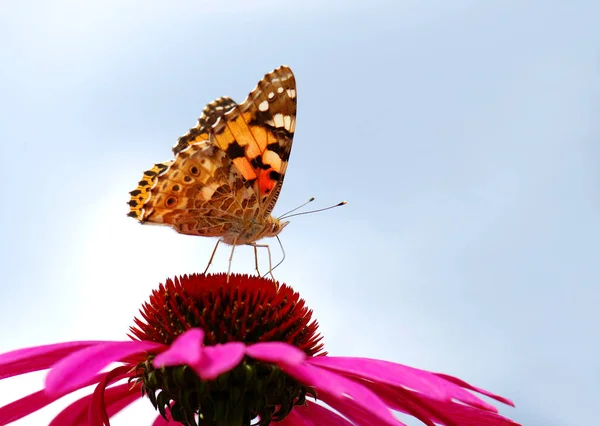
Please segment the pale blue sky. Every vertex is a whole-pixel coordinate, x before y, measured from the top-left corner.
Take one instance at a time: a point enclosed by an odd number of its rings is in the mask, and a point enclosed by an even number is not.
[[[274,213],[281,213],[315,195],[317,207],[348,199],[348,207],[295,219],[281,235],[288,257],[275,276],[300,291],[319,319],[329,353],[376,357],[452,374],[513,399],[518,407],[501,411],[529,426],[566,426],[596,423],[600,388],[600,241],[600,25],[600,3],[591,0],[564,2],[493,0],[329,1],[306,0],[300,5],[280,1],[168,2],[120,0],[89,1],[4,1],[0,18],[0,190],[5,202],[0,210],[0,239],[2,352],[24,346],[79,339],[122,339],[148,292],[168,276],[203,270],[215,241],[182,236],[167,228],[143,227],[126,217],[128,194],[148,166],[171,158],[171,146],[194,122],[206,103],[225,94],[241,102],[263,74],[284,63],[296,72],[299,102],[295,141],[285,185]],[[42,376],[0,382],[0,405],[38,388]],[[148,425],[153,415],[150,403],[139,403],[116,418],[114,425]],[[234,258],[234,271],[252,271],[253,250],[241,247]],[[46,425],[64,401],[16,425]],[[219,252],[215,270],[226,269],[227,250]]]

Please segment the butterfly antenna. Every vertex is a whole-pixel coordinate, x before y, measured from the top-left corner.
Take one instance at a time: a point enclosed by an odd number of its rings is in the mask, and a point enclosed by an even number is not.
[[[278,219],[285,219],[296,216],[308,214],[325,211],[331,209],[345,205],[348,202],[344,201],[343,201],[335,205],[324,208],[319,209],[305,212],[298,213],[286,216],[286,215],[283,216]],[[295,209],[291,211],[298,210],[296,209]]]
[[[297,207],[285,213],[278,218],[280,220],[284,218],[287,215],[294,212],[310,203],[315,200],[315,197],[311,197],[308,201]]]

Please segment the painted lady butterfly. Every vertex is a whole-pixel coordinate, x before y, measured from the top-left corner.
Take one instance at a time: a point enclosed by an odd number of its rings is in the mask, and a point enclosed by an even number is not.
[[[175,158],[167,162],[159,163],[144,173],[136,189],[131,192],[129,216],[142,222],[172,226],[178,233],[219,238],[209,262],[209,267],[220,241],[233,246],[229,265],[235,246],[246,244],[256,247],[269,246],[255,244],[261,238],[277,236],[289,222],[282,222],[271,215],[282,186],[291,150],[296,118],[296,86],[294,76],[290,68],[282,66],[265,75],[243,103],[238,104],[228,97],[221,97],[206,106],[196,126],[179,139],[173,150]]]

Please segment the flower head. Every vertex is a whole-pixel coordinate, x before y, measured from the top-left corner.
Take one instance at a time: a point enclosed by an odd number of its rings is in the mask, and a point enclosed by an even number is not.
[[[95,384],[94,392],[67,407],[51,422],[51,426],[79,424],[108,425],[110,416],[138,399],[146,396],[160,413],[153,425],[266,425],[276,422],[282,426],[321,425],[403,425],[392,413],[396,411],[414,416],[427,425],[517,425],[499,414],[495,407],[476,396],[474,391],[510,405],[510,401],[470,385],[456,378],[380,360],[329,356],[324,353],[316,322],[298,294],[289,287],[262,278],[232,275],[227,283],[225,275],[192,275],[169,281],[153,292],[148,303],[144,304],[131,330],[132,340],[123,342],[90,341],[74,342],[18,350],[0,356],[0,379],[37,370],[50,369],[44,389],[0,408],[0,424],[7,424],[32,412],[75,390]],[[106,371],[106,367],[116,362],[118,366]]]

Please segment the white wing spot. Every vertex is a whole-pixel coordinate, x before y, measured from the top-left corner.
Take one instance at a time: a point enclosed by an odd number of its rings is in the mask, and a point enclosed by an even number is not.
[[[291,131],[291,118],[289,115],[285,115],[283,121],[284,121],[283,126],[286,130]]]
[[[279,94],[283,93],[284,90],[283,87],[279,87],[277,90],[277,91]]]
[[[265,100],[258,105],[258,109],[263,112],[267,111],[269,109],[269,105],[268,101]]]
[[[274,92],[270,92],[268,95],[268,99],[273,99],[275,97],[275,93]]]
[[[290,98],[293,99],[296,97],[296,91],[293,89],[287,89],[287,93]]]
[[[284,118],[283,114],[279,113],[273,116],[274,123],[276,128],[283,127],[284,127]]]
[[[275,171],[280,172],[281,170],[282,165],[282,161],[278,154],[272,151],[268,150],[266,150],[263,155],[262,157],[264,165],[265,164],[267,164],[271,166]]]
[[[210,200],[215,191],[216,190],[208,186],[203,186],[200,192],[201,192],[202,198],[205,200]]]

